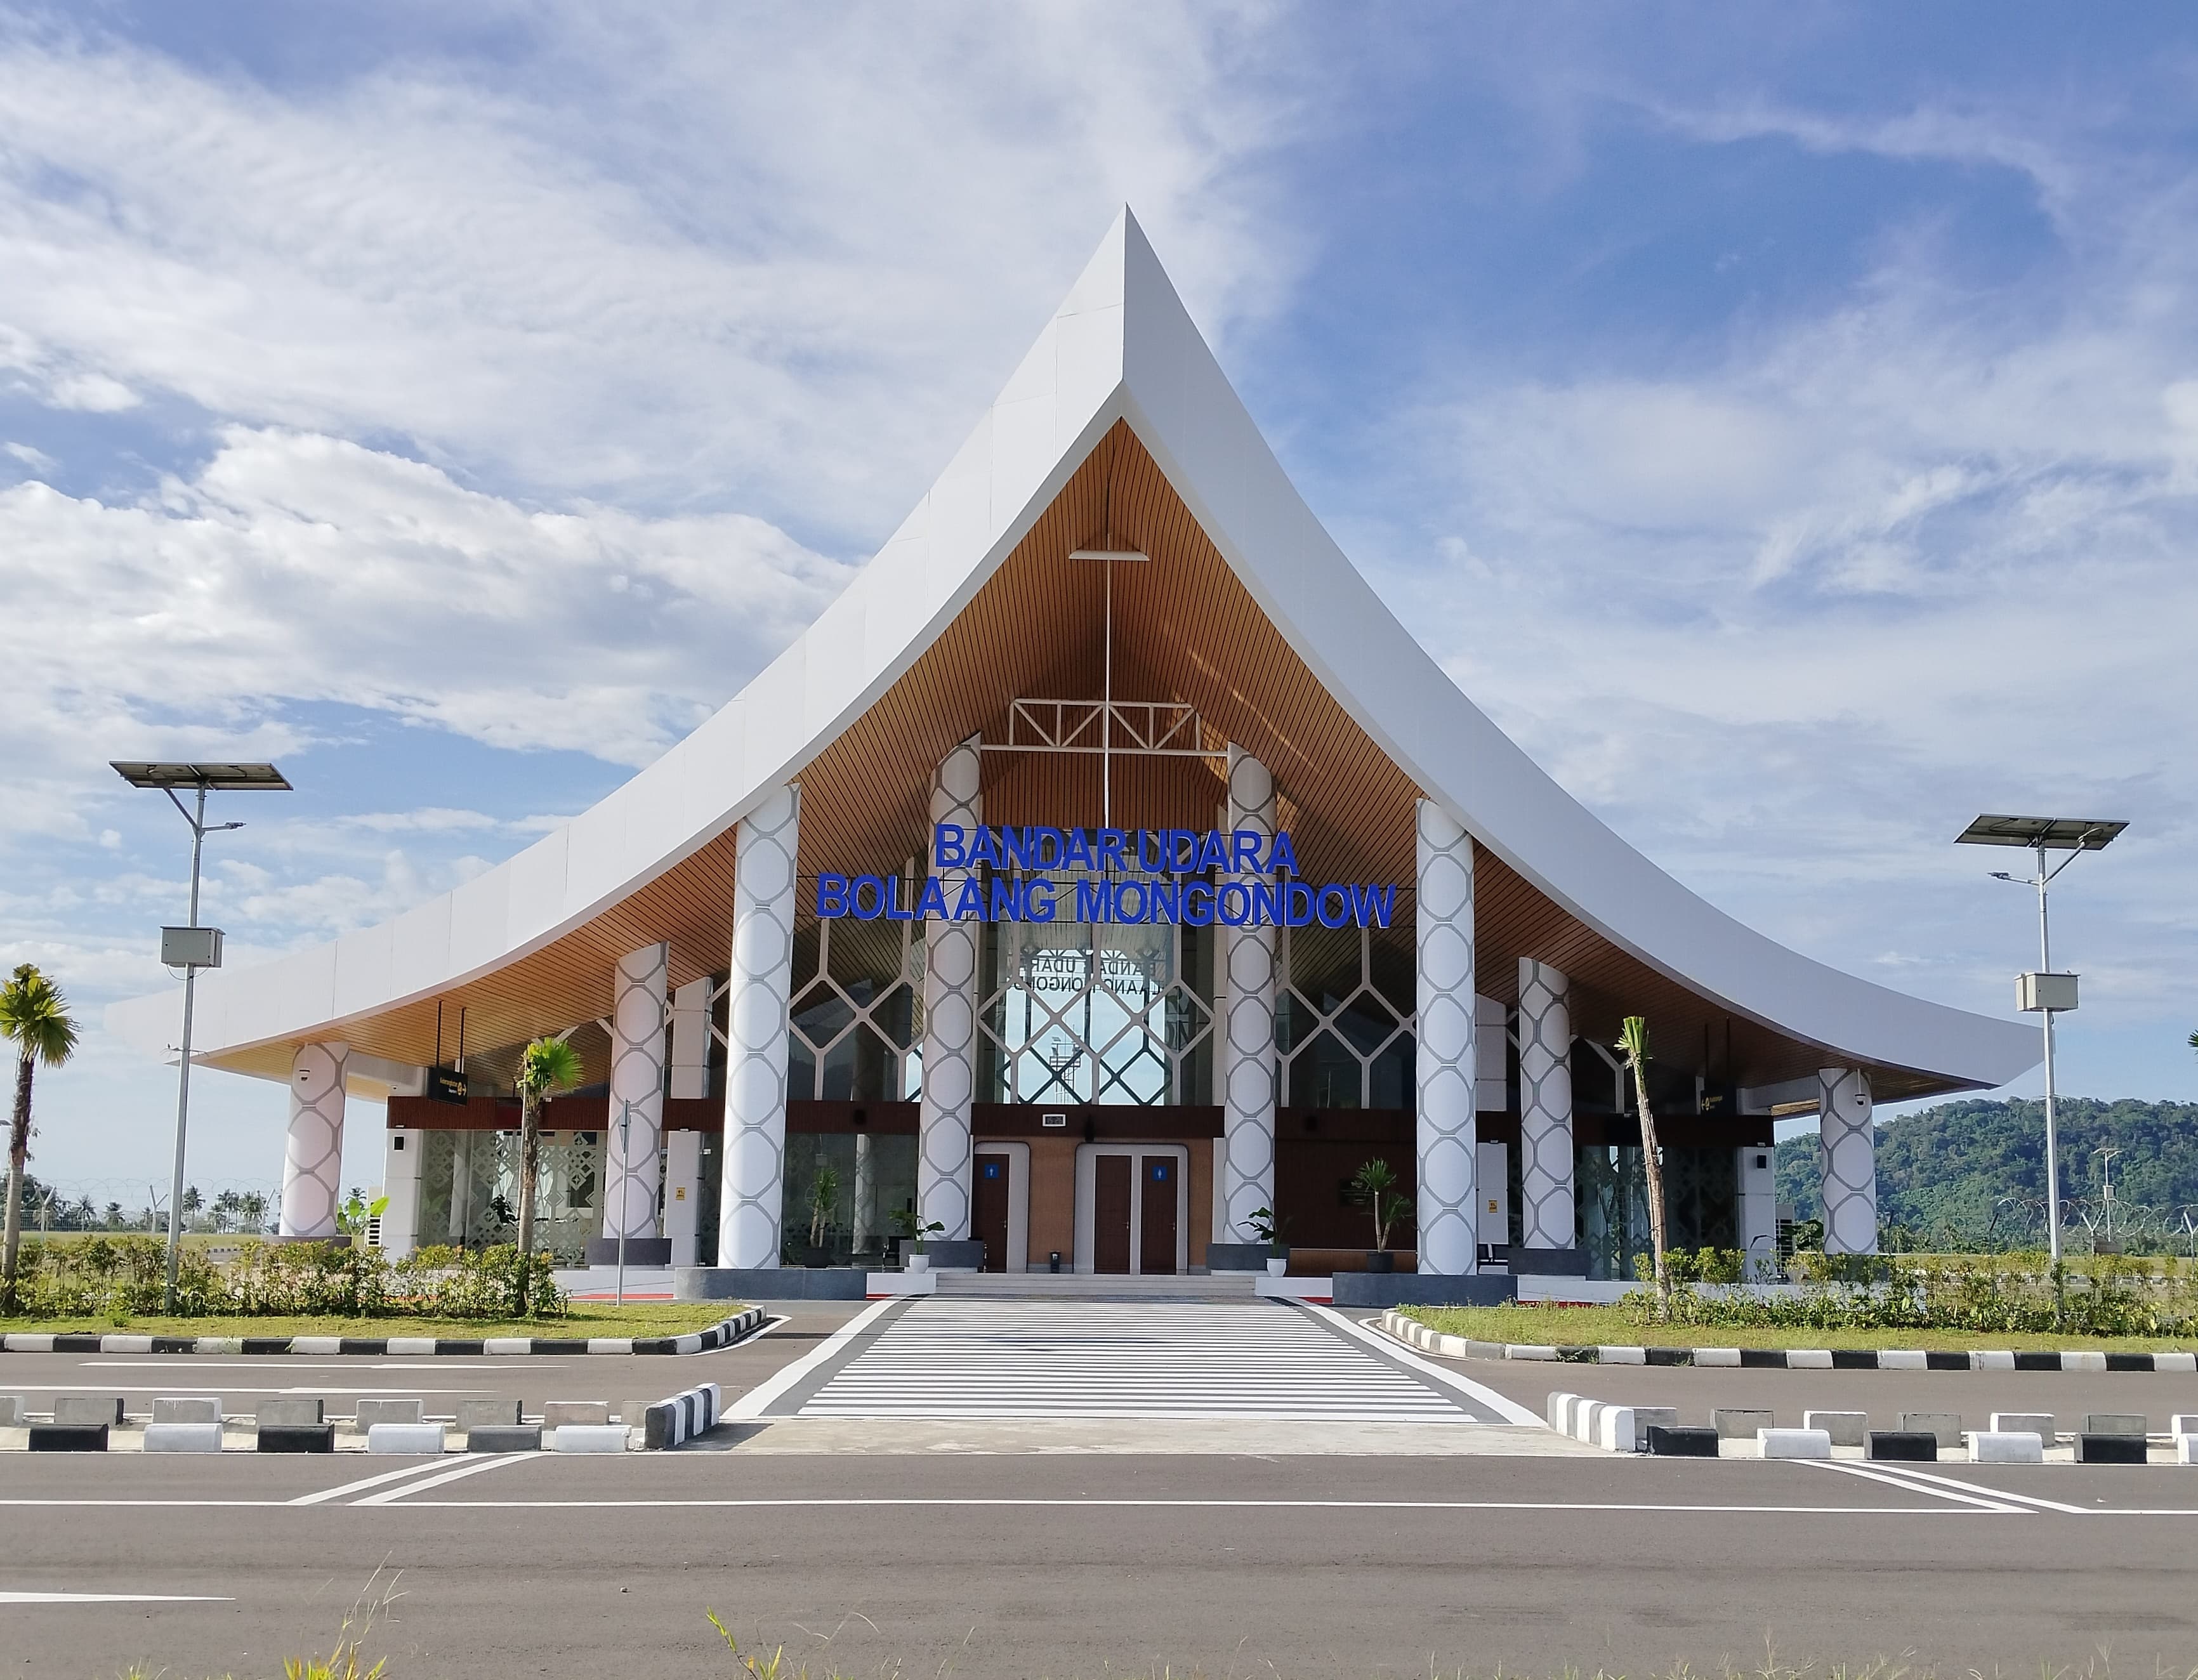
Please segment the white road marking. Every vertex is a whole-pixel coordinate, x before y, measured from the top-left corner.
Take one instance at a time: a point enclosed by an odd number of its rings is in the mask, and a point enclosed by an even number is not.
[[[914,1497],[788,1498],[735,1498],[462,1500],[439,1501],[410,1509],[973,1509],[1338,1511],[1346,1510],[1455,1512],[1474,1511],[1800,1514],[1866,1516],[1908,1515],[1968,1518],[1991,1514],[1959,1506],[1820,1506],[1800,1504],[1689,1504],[1637,1502],[1329,1500]]]
[[[310,1505],[331,1502],[348,1495],[427,1473],[441,1468],[437,1459],[427,1460],[302,1496],[287,1502],[294,1505]]]
[[[349,1356],[369,1363],[355,1366],[340,1363],[345,1356],[288,1358],[279,1361],[243,1359],[235,1356],[203,1355],[187,1357],[160,1358],[109,1357],[79,1360],[80,1369],[192,1369],[202,1370],[303,1372],[333,1370],[352,1374],[369,1370],[378,1372],[458,1370],[470,1375],[491,1371],[535,1369],[538,1362],[488,1363],[474,1363],[480,1356],[457,1356],[421,1363],[392,1363],[381,1356]]]
[[[1945,1488],[1962,1490],[1997,1500],[2008,1500],[2058,1512],[2078,1514],[2091,1514],[2096,1508],[2074,1505],[1951,1478],[1895,1462],[1879,1461],[1871,1467],[1888,1474],[1920,1484],[1936,1484]]]
[[[810,1353],[736,1398],[720,1416],[720,1422],[755,1418],[766,1407],[834,1357],[886,1311],[898,1303],[890,1299],[871,1304]]]
[[[445,1471],[421,1480],[411,1482],[352,1502],[356,1506],[376,1506],[390,1504],[408,1496],[488,1471],[540,1457],[539,1454],[524,1451],[485,1457],[477,1462]]]
[[[1989,1512],[2002,1514],[2035,1514],[2034,1511],[2026,1506],[1954,1491],[1933,1489],[1886,1472],[1882,1467],[1835,1461],[1796,1459],[1785,1462],[1800,1464],[1811,1470],[1825,1470],[1864,1479],[1909,1491],[1954,1501]]]
[[[1384,1357],[1466,1394],[1512,1423],[1546,1428],[1545,1419],[1497,1392],[1426,1359],[1395,1339],[1383,1336],[1331,1308],[1305,1302],[1299,1309],[1340,1326],[1346,1334],[1381,1350]]]
[[[1455,1424],[1486,1418],[1449,1393],[1367,1352],[1305,1315],[1263,1303],[933,1300],[918,1300],[829,1379],[799,1410],[804,1419],[1249,1419]]]
[[[221,1602],[235,1602],[233,1598],[221,1596],[49,1592],[0,1590],[0,1604],[76,1604]]]

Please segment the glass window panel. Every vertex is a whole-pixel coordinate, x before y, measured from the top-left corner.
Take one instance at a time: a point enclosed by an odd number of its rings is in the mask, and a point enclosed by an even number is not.
[[[1292,1106],[1307,1107],[1357,1108],[1362,1106],[1363,1079],[1360,1063],[1340,1038],[1324,1031],[1316,1036],[1290,1059],[1288,1101]]]

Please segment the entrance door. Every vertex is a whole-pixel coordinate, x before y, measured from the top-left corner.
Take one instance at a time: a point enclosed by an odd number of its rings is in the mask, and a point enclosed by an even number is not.
[[[1129,1274],[1131,1270],[1131,1247],[1132,1158],[1125,1153],[1098,1155],[1094,1163],[1093,1217],[1094,1268],[1103,1274]]]
[[[1172,1155],[1145,1155],[1139,1158],[1141,1188],[1141,1212],[1140,1271],[1146,1275],[1171,1275],[1176,1271],[1178,1247],[1178,1163]]]
[[[1009,1268],[1011,1161],[1007,1154],[979,1153],[974,1159],[974,1192],[971,1235],[985,1243],[982,1269],[988,1272],[1005,1272]]]

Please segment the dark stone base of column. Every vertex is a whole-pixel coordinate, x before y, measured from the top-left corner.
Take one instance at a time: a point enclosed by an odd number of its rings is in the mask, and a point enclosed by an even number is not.
[[[1333,1305],[1338,1307],[1388,1307],[1398,1305],[1486,1305],[1503,1304],[1516,1299],[1516,1277],[1503,1274],[1479,1274],[1458,1276],[1413,1273],[1370,1273],[1336,1272],[1331,1281]]]
[[[630,1236],[625,1241],[625,1260],[629,1267],[641,1266],[659,1267],[672,1264],[672,1240],[668,1238],[640,1238]],[[619,1260],[618,1239],[597,1236],[587,1240],[584,1262],[590,1266],[615,1266]]]
[[[976,1239],[952,1240],[932,1238],[927,1241],[924,1251],[933,1270],[980,1270],[985,1264],[985,1242]],[[910,1251],[908,1243],[902,1244],[904,1263]]]
[[[1273,1251],[1269,1245],[1262,1242],[1211,1242],[1207,1250],[1207,1265],[1210,1272],[1265,1272],[1267,1261]]]
[[[1588,1256],[1579,1247],[1544,1248],[1514,1246],[1509,1249],[1509,1264],[1514,1276],[1585,1276]]]
[[[855,1268],[772,1268],[675,1267],[672,1271],[673,1299],[678,1301],[820,1299],[864,1299],[868,1292],[868,1271]]]

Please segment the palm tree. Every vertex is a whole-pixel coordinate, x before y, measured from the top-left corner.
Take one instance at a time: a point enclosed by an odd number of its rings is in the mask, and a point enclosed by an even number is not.
[[[18,1059],[9,1141],[9,1171],[4,1220],[4,1237],[0,1237],[0,1294],[11,1311],[15,1304],[21,1225],[21,1204],[31,1128],[34,1067],[41,1061],[51,1068],[64,1065],[78,1046],[78,1029],[61,991],[32,964],[17,966],[11,979],[0,988],[0,1035],[15,1044]]]
[[[579,1084],[583,1067],[579,1052],[562,1038],[539,1038],[529,1043],[520,1057],[516,1081],[522,1105],[521,1159],[520,1175],[517,1242],[522,1262],[532,1253],[539,1149],[539,1107],[545,1098]]]
[[[1666,1202],[1661,1160],[1646,1086],[1648,1030],[1644,1017],[1625,1017],[1616,1049],[1622,1053],[1633,1082],[1642,1136],[1643,1157],[1648,1198],[1654,1274],[1660,1319],[1669,1316],[1672,1292],[1666,1254],[1668,1246]]]

